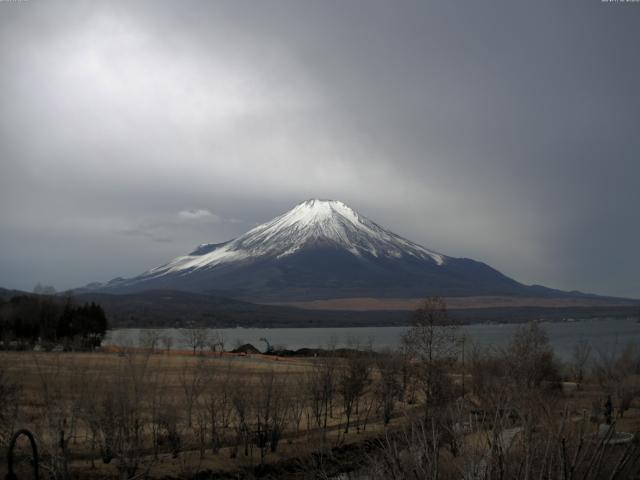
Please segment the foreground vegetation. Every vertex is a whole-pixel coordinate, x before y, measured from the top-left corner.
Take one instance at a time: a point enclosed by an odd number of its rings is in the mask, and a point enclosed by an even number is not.
[[[479,479],[542,478],[567,479],[632,478],[640,474],[640,446],[634,434],[640,430],[640,352],[632,345],[618,352],[601,352],[586,343],[577,343],[572,360],[561,366],[550,348],[544,330],[536,323],[521,326],[506,349],[499,351],[476,348],[469,339],[462,339],[449,323],[444,303],[432,298],[415,314],[414,323],[397,352],[374,352],[362,344],[314,358],[287,358],[274,355],[235,355],[196,348],[197,331],[193,331],[193,349],[183,353],[152,346],[144,351],[86,352],[0,352],[0,439],[5,445],[12,431],[25,426],[36,434],[41,451],[41,466],[50,478],[65,480],[71,478],[330,478],[338,474],[369,479]],[[20,468],[28,468],[26,456]]]

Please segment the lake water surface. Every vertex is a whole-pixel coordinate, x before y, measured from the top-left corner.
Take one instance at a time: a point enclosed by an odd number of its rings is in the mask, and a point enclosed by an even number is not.
[[[331,344],[340,347],[348,346],[351,341],[357,341],[361,344],[370,342],[375,349],[392,348],[397,347],[402,336],[408,327],[347,327],[343,328],[240,328],[212,329],[211,332],[220,332],[224,336],[225,347],[228,351],[238,344],[250,343],[264,351],[265,345],[261,339],[265,338],[271,345],[290,349],[326,347]],[[557,355],[565,359],[569,358],[576,342],[583,340],[589,341],[595,352],[610,353],[622,350],[630,341],[640,346],[640,323],[635,319],[595,319],[541,324],[544,328]],[[484,346],[502,347],[506,345],[518,325],[506,324],[477,324],[460,326],[458,334],[466,336],[467,344],[474,343]],[[104,345],[133,346],[140,346],[146,330],[136,329],[117,329],[109,331],[105,340]],[[161,335],[170,335],[173,339],[173,348],[188,348],[183,332],[179,329],[161,329]]]

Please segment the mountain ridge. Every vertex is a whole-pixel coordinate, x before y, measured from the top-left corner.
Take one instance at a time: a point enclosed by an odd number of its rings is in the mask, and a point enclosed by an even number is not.
[[[128,294],[117,294],[94,292],[76,292],[70,298],[77,304],[95,302],[103,308],[109,320],[110,328],[168,328],[203,327],[215,328],[254,327],[333,327],[402,326],[410,324],[411,310],[416,307],[406,302],[402,305],[386,302],[368,307],[336,303],[330,309],[309,305],[271,305],[257,304],[226,297],[218,293],[203,294],[183,291],[167,290],[147,290]],[[468,299],[446,298],[451,321],[463,323],[502,322],[508,323],[535,320],[559,321],[570,318],[617,317],[629,317],[637,314],[640,302],[602,302],[597,305],[566,304],[548,305],[529,305],[518,303],[510,305],[501,305],[486,297],[483,304],[468,303]],[[29,292],[0,288],[0,304],[15,296],[33,296],[53,299],[63,303],[67,301],[67,294],[44,296]]]
[[[155,289],[182,290],[203,293],[215,291],[232,297],[261,302],[292,301],[356,297],[392,297],[405,298],[431,296],[474,296],[483,295],[563,297],[589,295],[576,292],[565,292],[536,285],[528,286],[518,282],[486,264],[472,259],[450,257],[406,239],[382,227],[340,201],[311,199],[227,242],[201,244],[188,254],[129,279],[118,279],[85,290],[112,293],[127,293]]]

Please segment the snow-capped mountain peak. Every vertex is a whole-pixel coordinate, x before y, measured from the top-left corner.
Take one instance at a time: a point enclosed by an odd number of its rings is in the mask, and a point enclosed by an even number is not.
[[[453,296],[506,295],[524,295],[530,293],[530,289],[487,265],[471,259],[445,256],[430,250],[399,236],[375,223],[340,201],[312,199],[298,204],[285,213],[225,243],[208,243],[200,245],[189,254],[133,278],[116,280],[95,288],[108,293],[126,293],[154,290],[190,291],[203,293],[224,292],[225,296],[260,301],[304,300],[365,297],[374,298],[419,298],[428,295]]]
[[[146,276],[156,277],[166,274],[213,268],[222,264],[251,261],[266,258],[282,259],[295,253],[306,247],[319,245],[346,250],[356,257],[393,258],[391,259],[414,258],[429,261],[441,266],[446,262],[446,257],[407,240],[385,229],[358,213],[341,201],[330,200],[310,199],[297,205],[287,212],[266,223],[257,226],[234,240],[221,244],[203,244],[190,254],[176,259],[165,265],[147,272]]]

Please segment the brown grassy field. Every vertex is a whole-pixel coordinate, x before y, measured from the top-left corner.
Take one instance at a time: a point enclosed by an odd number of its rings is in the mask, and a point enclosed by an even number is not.
[[[101,402],[116,396],[116,408],[127,409],[125,415],[138,417],[146,426],[140,433],[140,443],[146,446],[139,453],[139,469],[152,477],[172,476],[184,478],[201,470],[234,471],[255,466],[262,462],[258,447],[238,437],[237,414],[233,408],[247,408],[248,415],[277,414],[275,406],[272,412],[259,411],[254,401],[264,394],[266,381],[275,381],[275,389],[268,394],[279,397],[289,409],[292,400],[305,394],[301,390],[319,360],[285,358],[262,355],[211,354],[194,356],[185,351],[155,354],[128,351],[99,353],[0,352],[0,364],[4,371],[4,381],[20,386],[20,404],[14,428],[28,428],[36,434],[44,454],[54,456],[59,449],[60,432],[65,431],[65,454],[69,460],[65,468],[82,476],[117,476],[121,473],[115,461],[103,464],[86,415],[94,415],[99,422]],[[328,417],[326,432],[320,428],[310,408],[303,406],[298,427],[288,413],[277,451],[267,453],[265,462],[276,463],[288,459],[306,457],[323,444],[328,447],[358,442],[381,431],[382,424],[372,411],[365,430],[356,425],[349,434],[344,433],[345,417],[336,400]],[[163,422],[163,414],[173,418],[175,432],[180,436],[179,456],[175,454],[165,439],[153,453],[153,429]],[[222,430],[215,454],[211,444],[210,400],[229,415],[228,425],[216,425]],[[229,395],[229,405],[224,406],[219,403],[222,389]],[[187,414],[188,395],[194,395],[191,413]],[[166,429],[158,428],[157,436],[168,436]],[[352,423],[363,424],[362,419],[351,419]],[[230,405],[241,401],[247,402],[244,406]],[[0,475],[5,476],[5,467],[0,467]],[[257,421],[252,417],[248,423]]]
[[[528,307],[543,307],[547,308],[560,307],[588,307],[611,306],[624,306],[637,304],[637,301],[618,299],[590,298],[545,298],[523,297],[485,296],[474,296],[472,297],[448,297],[444,299],[449,309],[505,308]],[[346,298],[292,302],[276,303],[272,305],[283,305],[315,310],[334,310],[367,311],[393,310],[412,311],[416,309],[424,299],[416,298],[372,298],[360,297],[358,298]]]
[[[450,365],[439,385],[443,403],[426,402],[425,370],[413,361],[402,363],[400,357],[354,356],[347,358],[283,358],[264,355],[210,354],[196,355],[186,351],[156,352],[127,350],[88,353],[0,352],[0,384],[18,386],[15,411],[6,401],[0,410],[0,440],[5,444],[10,430],[25,427],[34,432],[40,446],[43,472],[52,478],[193,478],[200,472],[213,472],[211,478],[327,478],[354,464],[373,479],[405,478],[404,466],[394,473],[389,468],[403,455],[417,447],[419,465],[405,464],[427,475],[435,460],[439,473],[436,478],[456,478],[472,464],[497,455],[514,469],[525,459],[562,440],[558,432],[570,439],[593,438],[603,420],[601,409],[608,393],[613,391],[617,431],[640,433],[640,378],[631,367],[619,383],[606,383],[623,364],[613,363],[611,372],[583,380],[580,386],[565,380],[560,390],[539,384],[526,386],[512,368],[518,357],[472,356],[467,366]],[[510,434],[511,452],[489,453],[498,436]],[[632,395],[624,411],[619,408],[626,391]],[[18,470],[28,476],[28,463],[23,459]],[[619,450],[614,450],[608,459],[615,464]],[[0,461],[0,475],[6,475],[6,464]],[[23,440],[18,450],[24,457],[26,444]],[[279,473],[265,476],[266,466]],[[598,445],[588,440],[595,453]]]

